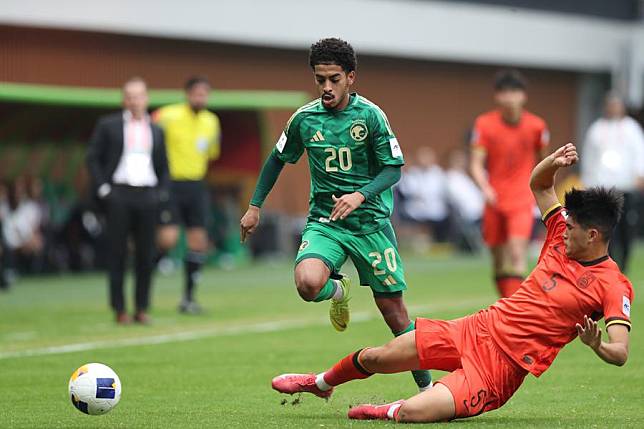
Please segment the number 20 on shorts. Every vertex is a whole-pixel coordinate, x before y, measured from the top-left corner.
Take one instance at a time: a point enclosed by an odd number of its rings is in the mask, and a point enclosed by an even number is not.
[[[397,267],[396,254],[394,248],[390,247],[384,251],[384,258],[387,268],[391,274],[397,271]],[[371,264],[374,271],[374,275],[379,276],[387,274],[386,270],[380,268],[380,266],[383,261],[383,255],[379,252],[372,252],[368,255],[372,260]]]

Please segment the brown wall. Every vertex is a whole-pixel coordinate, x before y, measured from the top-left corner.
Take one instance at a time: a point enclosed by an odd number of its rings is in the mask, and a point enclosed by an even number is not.
[[[200,42],[82,32],[23,28],[0,26],[0,81],[86,86],[115,87],[132,75],[141,75],[147,79],[151,87],[164,88],[180,86],[187,76],[195,73],[208,75],[216,88],[231,89],[313,90],[313,80],[308,67],[306,52],[228,45]],[[421,145],[434,145],[443,159],[449,149],[464,145],[468,129],[475,116],[491,107],[491,81],[496,67],[360,56],[356,90],[382,107],[387,113],[408,158],[412,158],[414,149]],[[550,127],[554,143],[558,144],[574,138],[577,75],[573,73],[538,70],[524,70],[530,84],[528,108],[546,119]],[[305,214],[308,181],[306,161],[294,167],[287,167],[266,207]],[[290,112],[270,112],[267,116],[270,134],[276,139]]]

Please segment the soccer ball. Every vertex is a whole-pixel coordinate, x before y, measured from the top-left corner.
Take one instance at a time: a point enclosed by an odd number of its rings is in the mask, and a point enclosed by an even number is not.
[[[98,415],[107,413],[119,403],[121,395],[121,383],[119,378],[115,372],[109,367],[100,363],[89,363],[82,366],[73,372],[69,381],[69,393],[73,406],[85,414],[94,415]]]

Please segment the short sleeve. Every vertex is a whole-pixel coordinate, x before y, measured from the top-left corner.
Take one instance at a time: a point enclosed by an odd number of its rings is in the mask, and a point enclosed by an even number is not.
[[[372,134],[372,142],[374,151],[379,164],[383,166],[387,165],[392,166],[400,166],[404,165],[404,159],[401,147],[395,135],[385,114],[378,108],[373,108],[372,113],[371,125],[368,125]]]
[[[559,203],[557,203],[543,213],[542,220],[546,227],[547,233],[539,258],[539,262],[545,254],[548,248],[554,245],[562,244],[563,240],[563,236],[566,228],[566,213]]]
[[[470,142],[473,149],[483,150],[483,151],[487,152],[489,148],[489,140],[486,133],[482,118],[478,117],[475,122],[471,132]]]
[[[209,149],[208,151],[209,159],[214,160],[219,159],[221,152],[221,131],[220,122],[216,115],[213,118],[213,129],[209,144]]]
[[[631,327],[631,305],[633,298],[633,289],[631,283],[623,277],[619,283],[610,285],[606,290],[603,300],[603,311],[606,327],[617,324],[625,325],[630,331]]]
[[[165,129],[167,121],[167,117],[168,115],[167,113],[168,109],[164,107],[161,107],[153,112],[151,115],[151,120],[162,128]]]
[[[272,153],[278,159],[284,162],[295,164],[297,162],[304,152],[304,144],[301,138],[300,128],[301,116],[295,113],[288,122],[284,130],[281,134]]]
[[[548,127],[544,121],[540,121],[539,125],[537,128],[537,137],[535,140],[535,149],[540,150],[548,146],[550,142],[550,133]]]

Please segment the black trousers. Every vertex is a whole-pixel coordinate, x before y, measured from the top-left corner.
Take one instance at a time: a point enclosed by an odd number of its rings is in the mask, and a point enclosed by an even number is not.
[[[128,250],[128,237],[132,236],[135,250],[134,254],[135,276],[135,301],[136,311],[144,311],[148,309],[155,248],[155,237],[157,220],[158,194],[156,188],[115,185],[107,199],[108,262],[110,302],[115,312],[124,312],[126,308],[124,296],[124,280]]]
[[[624,193],[624,204],[622,217],[616,227],[609,245],[609,252],[611,256],[619,266],[622,272],[626,272],[628,265],[628,260],[631,253],[633,242],[637,234],[637,227],[639,215],[638,204],[638,194],[635,192]]]

